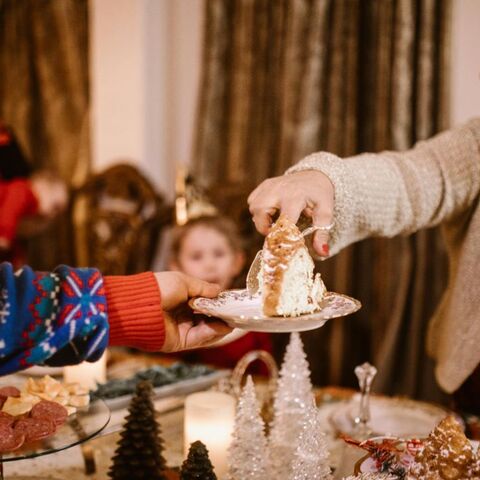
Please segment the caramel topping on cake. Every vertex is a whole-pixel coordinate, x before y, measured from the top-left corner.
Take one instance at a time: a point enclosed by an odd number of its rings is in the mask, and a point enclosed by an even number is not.
[[[439,423],[439,424],[429,436],[425,442],[424,448],[418,453],[416,457],[410,473],[415,479],[422,480],[453,480],[478,479],[480,474],[477,458],[470,443],[464,434],[461,427],[453,416],[448,416]]]
[[[264,310],[267,315],[275,315],[276,307],[280,293],[282,279],[287,268],[290,260],[299,249],[306,248],[304,240],[298,227],[285,216],[283,214],[272,227],[265,240],[263,251],[264,284],[271,285],[264,298]]]
[[[302,248],[306,248],[305,242],[298,227],[288,219],[288,217],[282,215],[272,227],[266,238],[263,251],[264,267],[266,270],[266,275],[275,276],[282,275],[287,266],[289,261],[298,250]]]
[[[262,252],[261,268],[258,276],[260,289],[262,293],[263,307],[264,314],[270,316],[295,316],[316,311],[326,290],[319,274],[314,275],[314,263],[309,253],[302,235],[298,227],[285,216],[281,216],[273,226],[266,238]]]

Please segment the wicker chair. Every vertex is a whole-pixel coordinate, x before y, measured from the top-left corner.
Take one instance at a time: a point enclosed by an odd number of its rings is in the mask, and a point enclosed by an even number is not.
[[[148,270],[151,266],[157,248],[160,230],[171,222],[172,210],[144,176],[133,166],[126,164],[119,164],[109,168],[102,173],[94,175],[73,194],[71,218],[73,225],[73,235],[76,266],[95,266],[105,274],[130,274]]]

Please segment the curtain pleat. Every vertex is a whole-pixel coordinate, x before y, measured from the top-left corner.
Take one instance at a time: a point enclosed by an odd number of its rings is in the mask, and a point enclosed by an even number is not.
[[[13,128],[24,150],[36,169],[47,169],[55,172],[70,185],[79,185],[86,178],[90,162],[88,103],[88,0],[0,0],[0,113],[0,117]],[[32,242],[28,259],[35,268],[53,268],[58,262],[69,262],[70,250],[65,217],[47,233]]]

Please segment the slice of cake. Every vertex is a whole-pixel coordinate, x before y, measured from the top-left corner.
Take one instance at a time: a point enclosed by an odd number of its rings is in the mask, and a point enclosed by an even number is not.
[[[263,313],[267,316],[297,316],[302,314],[311,313],[319,309],[319,304],[327,291],[319,274],[314,275],[314,263],[309,253],[304,240],[298,227],[285,216],[281,216],[272,227],[265,240],[262,255],[261,266],[258,276],[259,289],[261,293],[263,302]]]
[[[473,449],[471,444],[466,437],[461,427],[454,417],[448,416],[439,423],[429,436],[424,443],[424,447],[417,455],[409,473],[412,478],[419,480],[449,480],[480,479],[480,473],[478,459]]]

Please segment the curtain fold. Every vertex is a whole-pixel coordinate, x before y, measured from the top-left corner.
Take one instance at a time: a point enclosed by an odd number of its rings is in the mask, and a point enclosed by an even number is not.
[[[451,0],[208,0],[206,4],[204,63],[194,160],[196,178],[206,186],[229,185],[250,190],[267,177],[280,175],[291,165],[312,151],[327,150],[344,157],[365,151],[403,150],[447,126],[448,59]],[[411,236],[392,239],[371,239],[352,246],[319,266],[330,289],[354,295],[363,302],[363,309],[354,316],[330,322],[324,328],[304,335],[315,382],[355,385],[353,367],[366,359],[380,367],[376,387],[381,392],[407,394],[423,398],[441,400],[442,396],[434,385],[431,364],[425,354],[425,332],[427,323],[445,287],[447,270],[443,245],[436,230],[427,230]]]
[[[88,0],[0,0],[0,113],[0,117],[13,128],[26,154],[36,169],[45,168],[58,173],[70,186],[82,184],[88,172],[90,160],[88,102],[89,95],[88,68]],[[64,217],[48,233],[32,242],[29,259],[36,268],[51,268],[58,262],[66,262],[70,259],[66,222]]]

